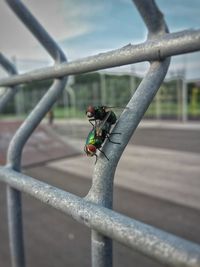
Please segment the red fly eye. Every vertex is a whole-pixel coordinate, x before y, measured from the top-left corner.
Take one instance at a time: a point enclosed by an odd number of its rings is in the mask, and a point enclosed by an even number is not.
[[[88,117],[92,117],[93,116],[95,112],[95,108],[92,106],[88,106],[86,112],[86,113]]]
[[[88,145],[86,145],[87,155],[89,156],[93,156],[96,152],[96,147],[94,145],[90,144]]]

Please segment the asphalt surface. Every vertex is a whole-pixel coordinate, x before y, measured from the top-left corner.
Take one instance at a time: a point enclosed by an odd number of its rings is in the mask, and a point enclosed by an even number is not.
[[[171,149],[172,150],[190,152],[196,153],[200,153],[200,130],[180,129],[164,129],[152,127],[148,127],[150,128],[138,128],[135,132],[135,133],[130,142],[134,145],[139,145],[152,147],[157,148]]]
[[[49,126],[43,123],[43,124],[38,126],[33,133],[25,145],[23,150],[21,166],[24,167],[31,166],[40,164],[51,161],[61,158],[72,157],[78,154],[75,150],[71,148],[64,142],[60,138]],[[0,121],[0,165],[6,164],[7,152],[10,142],[16,132],[22,123],[23,122],[18,120],[14,121]]]
[[[200,126],[197,122],[194,127],[189,124],[185,125],[180,123],[170,123],[164,122],[156,124],[152,123],[144,123],[139,125],[130,141],[134,145],[144,146],[158,148],[169,149],[178,151],[182,151],[196,153],[200,153]],[[71,138],[86,139],[87,135],[91,128],[89,123],[85,122],[77,123],[69,123],[71,122],[61,123],[57,122],[54,127],[54,131],[58,133],[63,139],[67,141]]]
[[[27,267],[62,267],[67,266],[82,267],[91,266],[90,261],[90,229],[76,222],[71,218],[45,205],[23,193],[23,211],[24,231],[25,247]],[[194,208],[188,207],[155,197],[124,188],[116,186],[114,192],[114,210],[138,220],[174,234],[186,239],[200,244],[200,211]],[[134,145],[140,145],[150,147],[164,148],[174,150],[196,153],[200,153],[200,147],[199,130],[175,129],[161,129],[148,127],[148,128],[139,128],[130,142],[134,142]],[[24,170],[27,174],[38,179],[80,196],[85,196],[91,186],[91,180],[74,175],[49,167],[45,166],[37,166]],[[159,267],[163,266],[137,252],[131,250],[118,243],[114,242],[114,267],[124,266],[149,267]],[[5,185],[0,183],[0,267],[10,267],[7,225]],[[65,129],[61,130],[63,137],[67,138]]]
[[[26,256],[27,266],[31,267],[35,266],[39,267],[90,266],[90,230],[84,226],[77,223],[72,219],[28,196],[23,193],[24,236],[25,240]],[[132,191],[116,187],[114,194],[114,209],[133,218],[154,226],[200,244],[200,212],[196,210],[179,205]],[[84,196],[88,192],[90,185],[90,181],[82,178],[46,167],[41,166],[27,169],[26,173],[41,180],[80,196]],[[121,266],[154,267],[165,266],[155,262],[150,259],[119,244],[114,242],[114,266],[120,267]],[[0,235],[1,239],[0,254],[0,266],[10,267],[9,257],[6,213],[5,186],[1,184],[0,191],[0,200],[1,204],[0,215]]]
[[[196,153],[187,152],[143,146],[137,146],[129,144],[126,148],[117,167],[115,174],[114,185],[120,186],[124,188],[142,193],[148,195],[164,199],[182,205],[200,210],[200,154]],[[93,173],[95,158],[87,157],[84,152],[79,156],[60,160],[48,163],[49,167],[76,175],[91,180]],[[79,144],[79,147],[84,147],[84,140],[80,141],[76,140],[76,145]]]

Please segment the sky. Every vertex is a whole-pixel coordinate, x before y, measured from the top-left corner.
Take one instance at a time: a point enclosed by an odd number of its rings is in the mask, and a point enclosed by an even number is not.
[[[137,44],[145,41],[147,33],[145,26],[136,8],[133,4],[131,0],[42,0],[38,1],[34,0],[24,0],[23,2],[58,43],[65,53],[69,61],[80,58],[119,48],[128,44]],[[52,61],[46,52],[14,14],[3,0],[0,0],[0,32],[1,36],[0,47],[0,52],[10,59],[15,60],[18,68],[19,72],[23,72],[51,65]],[[156,0],[157,4],[165,16],[165,19],[171,32],[179,31],[190,28],[195,29],[200,28],[200,0],[176,0],[172,1]],[[174,57],[169,71],[169,75],[173,75],[185,71],[187,79],[200,79],[200,52]],[[147,64],[140,63],[133,66],[132,70],[142,75],[146,71]],[[130,65],[125,67],[112,69],[112,71],[124,71],[129,72],[131,69]]]

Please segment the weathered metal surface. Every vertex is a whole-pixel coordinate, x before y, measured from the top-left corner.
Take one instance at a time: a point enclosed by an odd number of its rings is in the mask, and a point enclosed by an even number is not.
[[[62,77],[61,79],[56,79],[47,92],[19,128],[12,139],[9,146],[7,156],[7,164],[13,169],[20,172],[21,166],[21,159],[24,146],[33,132],[37,127],[45,115],[51,108],[63,90],[67,81],[66,77]],[[8,207],[9,233],[11,257],[12,266],[17,267],[24,267],[25,265],[22,224],[21,197],[21,193],[8,185],[7,191]],[[7,0],[6,2],[24,24],[31,32],[52,57],[56,63],[67,61],[65,55],[55,42],[35,18],[21,1],[15,0]]]
[[[104,53],[103,53],[67,63],[62,63],[55,66],[50,67],[42,68],[38,70],[31,71],[27,73],[18,75],[11,78],[5,78],[0,80],[0,86],[8,86],[40,80],[62,77],[64,75],[71,75],[83,73],[109,68],[140,62],[147,61],[152,61],[161,60],[167,57],[178,55],[180,54],[198,51],[200,50],[200,30],[187,30],[179,32],[167,34],[162,36],[158,36],[155,40],[150,39],[143,43],[137,45],[133,45],[129,44],[126,46],[116,50]]]
[[[120,133],[122,134],[115,138],[120,145],[111,143],[108,139],[102,150],[109,159],[108,163],[104,156],[99,159],[94,169],[92,186],[86,198],[88,200],[103,206],[110,208],[112,208],[113,188],[113,183],[116,167],[125,148],[138,125],[148,107],[152,101],[155,95],[166,75],[170,62],[169,58],[164,60],[152,62],[149,70],[147,74],[128,103],[127,108],[121,115],[112,132]],[[147,37],[151,40],[155,39],[159,36],[165,35],[168,31],[162,14],[157,7],[154,1],[142,1],[136,0],[134,1],[146,24],[149,31],[149,36]],[[93,231],[92,238],[93,266],[101,267],[112,266],[112,262],[108,256],[112,254],[112,248],[111,241],[99,234]]]
[[[97,230],[104,235],[113,239],[127,246],[143,253],[143,254],[151,257],[162,263],[168,264],[171,266],[199,266],[200,262],[200,246],[145,224],[125,216],[106,208],[90,202],[84,199],[28,176],[16,172],[8,168],[4,168],[0,167],[0,181],[6,183],[15,188],[32,196],[46,204],[51,206],[71,216],[79,222],[95,230]]]

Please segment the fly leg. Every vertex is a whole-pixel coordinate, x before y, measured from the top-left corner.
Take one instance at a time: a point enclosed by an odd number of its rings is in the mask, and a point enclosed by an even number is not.
[[[97,162],[98,158],[97,154],[94,154],[96,158],[95,161],[95,165]]]
[[[109,159],[106,155],[102,150],[98,149],[104,156],[109,162]]]
[[[122,143],[112,141],[110,138],[111,135],[118,134],[122,134],[120,133],[109,133],[105,136],[108,138],[109,142],[110,142],[114,144],[120,144]]]
[[[93,130],[94,129],[96,124],[96,120],[94,119],[89,119],[90,124],[93,126]],[[95,121],[95,124],[92,123],[92,121]]]
[[[110,142],[114,144],[120,144],[122,143],[112,141],[108,135],[107,137],[109,141]]]
[[[113,132],[115,133],[111,132],[113,133],[109,133],[109,135],[120,134],[121,135],[123,133]]]

